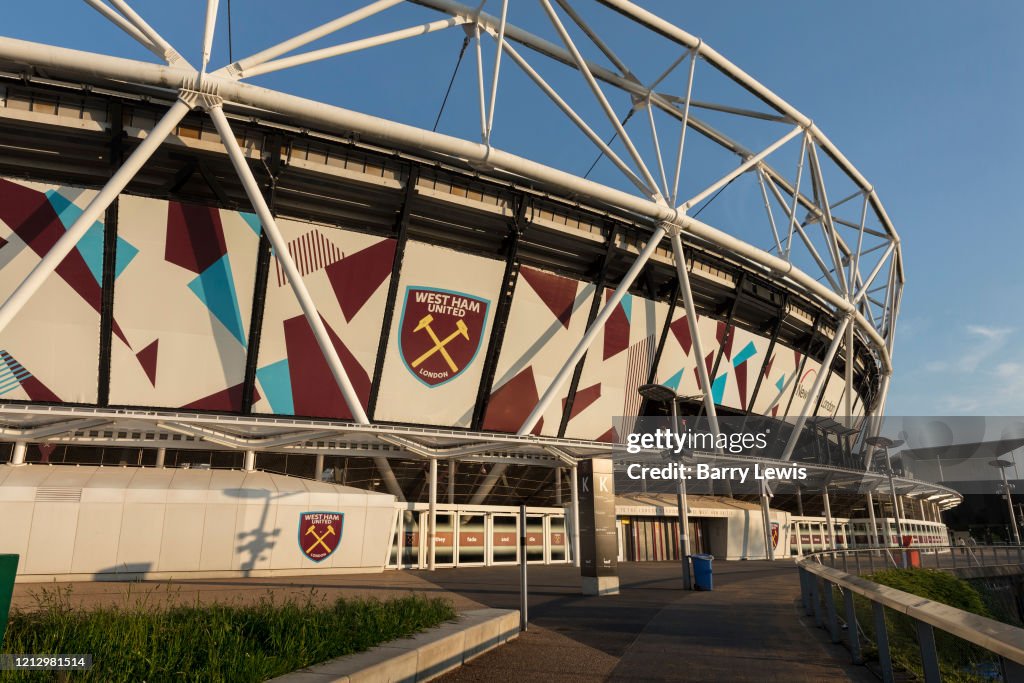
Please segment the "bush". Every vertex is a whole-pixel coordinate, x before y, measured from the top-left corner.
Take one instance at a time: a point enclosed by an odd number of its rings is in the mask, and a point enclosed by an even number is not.
[[[92,654],[94,665],[89,672],[72,674],[72,680],[111,682],[212,681],[227,683],[261,681],[339,656],[355,653],[433,627],[456,616],[451,601],[414,595],[385,601],[366,599],[323,601],[312,591],[304,600],[276,602],[270,593],[255,605],[223,604],[187,607],[164,605],[154,609],[138,608],[128,611],[111,608],[77,610],[70,607],[70,592],[44,591],[37,598],[37,610],[12,612],[3,651],[14,653],[51,654]],[[0,681],[51,680],[54,674],[43,672],[1,672]]]
[[[969,583],[951,574],[936,570],[912,569],[889,569],[865,575],[865,579],[978,615],[993,618],[981,594]],[[990,671],[995,657],[984,649],[936,629],[936,648],[944,681],[968,681],[991,680]],[[924,680],[915,624],[908,616],[885,609],[890,652],[894,664]],[[871,603],[858,595],[855,600],[859,624],[871,640],[875,640],[874,620]]]

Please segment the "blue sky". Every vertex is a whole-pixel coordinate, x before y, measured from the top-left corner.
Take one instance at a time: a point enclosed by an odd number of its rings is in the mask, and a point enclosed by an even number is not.
[[[1018,30],[1024,23],[1024,4],[1000,0],[969,3],[907,1],[842,3],[806,0],[777,2],[647,2],[643,5],[701,38],[809,116],[876,187],[902,239],[907,279],[894,359],[896,369],[887,412],[898,415],[1024,415],[1024,348],[1018,341],[1024,326],[1024,280],[1019,263],[1024,253],[1024,206],[1019,200],[1024,179],[1019,163],[1024,156],[1024,52]],[[430,128],[461,43],[459,28],[397,45],[263,77],[257,83]],[[531,113],[549,106],[511,65],[504,63],[494,143],[582,174],[594,159],[595,149],[567,124],[539,125]],[[2,34],[146,60],[147,54],[81,2],[34,2],[6,6]],[[350,2],[235,0],[232,9],[235,59],[359,6]],[[176,3],[136,0],[132,4],[189,58],[196,62],[205,3],[193,0]],[[599,32],[613,36],[630,62],[652,79],[672,58],[671,52],[649,44],[614,14],[599,8],[590,15]],[[439,130],[457,134],[475,125],[474,62],[465,60]],[[402,7],[315,47],[378,29],[390,30],[436,17],[423,9]],[[724,229],[744,223],[757,207],[725,196],[702,217]],[[552,82],[579,101],[580,111],[598,116],[576,75],[551,74]],[[537,2],[511,1],[510,21],[537,26]],[[222,21],[214,64],[226,62],[226,33]],[[604,162],[591,177],[613,183],[614,171]],[[500,4],[489,0],[485,10],[496,14]],[[698,141],[692,154],[704,160]]]

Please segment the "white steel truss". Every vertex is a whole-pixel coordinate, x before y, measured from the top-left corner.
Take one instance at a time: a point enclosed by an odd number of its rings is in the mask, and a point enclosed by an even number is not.
[[[248,196],[257,211],[354,419],[364,427],[369,422],[289,255],[222,108],[271,111],[307,126],[357,133],[379,143],[449,155],[469,165],[527,178],[603,205],[608,205],[648,220],[652,230],[647,243],[519,431],[520,438],[528,436],[646,262],[668,235],[688,318],[695,319],[681,236],[708,244],[812,297],[839,322],[822,366],[829,366],[842,344],[850,355],[855,336],[872,351],[883,379],[873,411],[883,411],[892,368],[891,359],[904,277],[900,240],[874,188],[810,119],[697,37],[626,0],[596,0],[656,39],[671,42],[677,58],[646,86],[613,43],[615,36],[600,34],[584,17],[581,2],[538,0],[549,26],[521,27],[513,23],[508,0],[493,0],[498,16],[483,12],[486,0],[476,9],[450,0],[379,0],[207,74],[215,33],[218,0],[208,0],[203,19],[200,69],[195,68],[123,0],[84,0],[117,27],[159,57],[165,64],[144,63],[0,37],[0,59],[102,82],[129,82],[175,92],[177,100],[69,229],[0,308],[0,331],[6,326],[192,108],[201,108],[211,116]],[[411,39],[460,25],[476,42],[480,141],[438,133],[250,85],[247,78]],[[634,193],[542,164],[491,144],[500,89],[502,55],[507,55],[624,176]],[[688,214],[748,173],[765,208],[765,249]],[[691,129],[738,159],[739,163],[683,202],[678,202],[680,179],[690,171],[683,163],[687,131]],[[403,4],[414,4],[448,16],[294,55],[302,47]],[[592,122],[515,46],[529,50],[532,57],[579,72],[603,116]],[[694,114],[700,111],[790,126],[767,147],[734,139]],[[701,98],[700,62],[716,71],[766,107],[761,110]],[[644,150],[617,115],[610,96],[627,97],[635,110],[646,110],[653,150]],[[664,159],[656,115],[679,126],[674,159]],[[820,373],[797,418],[801,428],[824,388],[826,373]],[[698,361],[706,413],[718,431],[706,368]],[[489,85],[484,81],[483,37],[496,41]],[[626,156],[620,156],[597,130],[609,124]],[[783,170],[783,152],[799,147],[790,175]],[[841,199],[830,204],[828,187],[839,178]],[[436,460],[423,444],[405,442],[407,449]],[[584,53],[592,48],[614,68],[607,68]],[[379,464],[390,487],[397,488],[382,457]],[[553,27],[561,46],[539,36]],[[789,458],[800,432],[798,427],[784,456]],[[846,384],[854,380],[847,362]],[[848,408],[853,387],[845,387]],[[572,37],[578,30],[588,43]]]

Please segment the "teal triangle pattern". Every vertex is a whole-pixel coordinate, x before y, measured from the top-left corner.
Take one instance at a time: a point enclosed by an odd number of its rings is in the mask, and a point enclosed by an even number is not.
[[[756,354],[756,348],[753,342],[751,340],[739,353],[734,355],[732,361],[734,367],[737,367]]]
[[[273,413],[283,415],[294,415],[294,405],[288,359],[286,358],[256,370],[256,375],[263,393],[269,402]]]
[[[632,321],[631,314],[633,301],[633,297],[629,294],[625,294],[621,301],[621,305],[625,313],[627,321]]]
[[[678,393],[684,371],[684,368],[682,368],[669,378],[662,383],[669,388]]]
[[[712,394],[715,404],[721,404],[723,399],[727,381],[727,374],[725,373],[716,377],[712,384]]]
[[[243,347],[248,346],[238,303],[228,255],[225,254],[194,279],[188,286],[215,317]]]

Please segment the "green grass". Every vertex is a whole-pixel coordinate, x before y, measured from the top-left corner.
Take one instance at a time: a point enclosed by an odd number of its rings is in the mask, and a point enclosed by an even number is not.
[[[253,605],[223,604],[181,607],[168,603],[154,607],[143,605],[128,611],[111,608],[87,610],[71,609],[69,593],[50,590],[37,594],[38,609],[12,612],[3,652],[42,654],[93,654],[94,667],[87,673],[73,673],[68,680],[112,683],[178,681],[245,682],[260,681],[333,658],[362,651],[385,642],[408,636],[456,617],[451,601],[414,595],[390,600],[362,599],[324,601],[313,591],[302,600],[275,601],[270,594]],[[53,680],[55,674],[0,672],[0,681]]]
[[[864,575],[865,579],[972,613],[993,618],[982,596],[970,583],[944,572],[926,569],[890,569]],[[959,682],[988,681],[993,680],[983,672],[991,670],[995,657],[984,649],[935,628],[936,647],[944,681]],[[901,669],[920,680],[924,680],[915,626],[911,618],[885,608],[890,651],[894,666]],[[872,642],[876,642],[873,611],[869,600],[858,595],[854,601],[860,628]],[[877,649],[871,646],[864,652],[868,658],[877,657]],[[836,596],[838,614],[844,614],[841,596]]]

